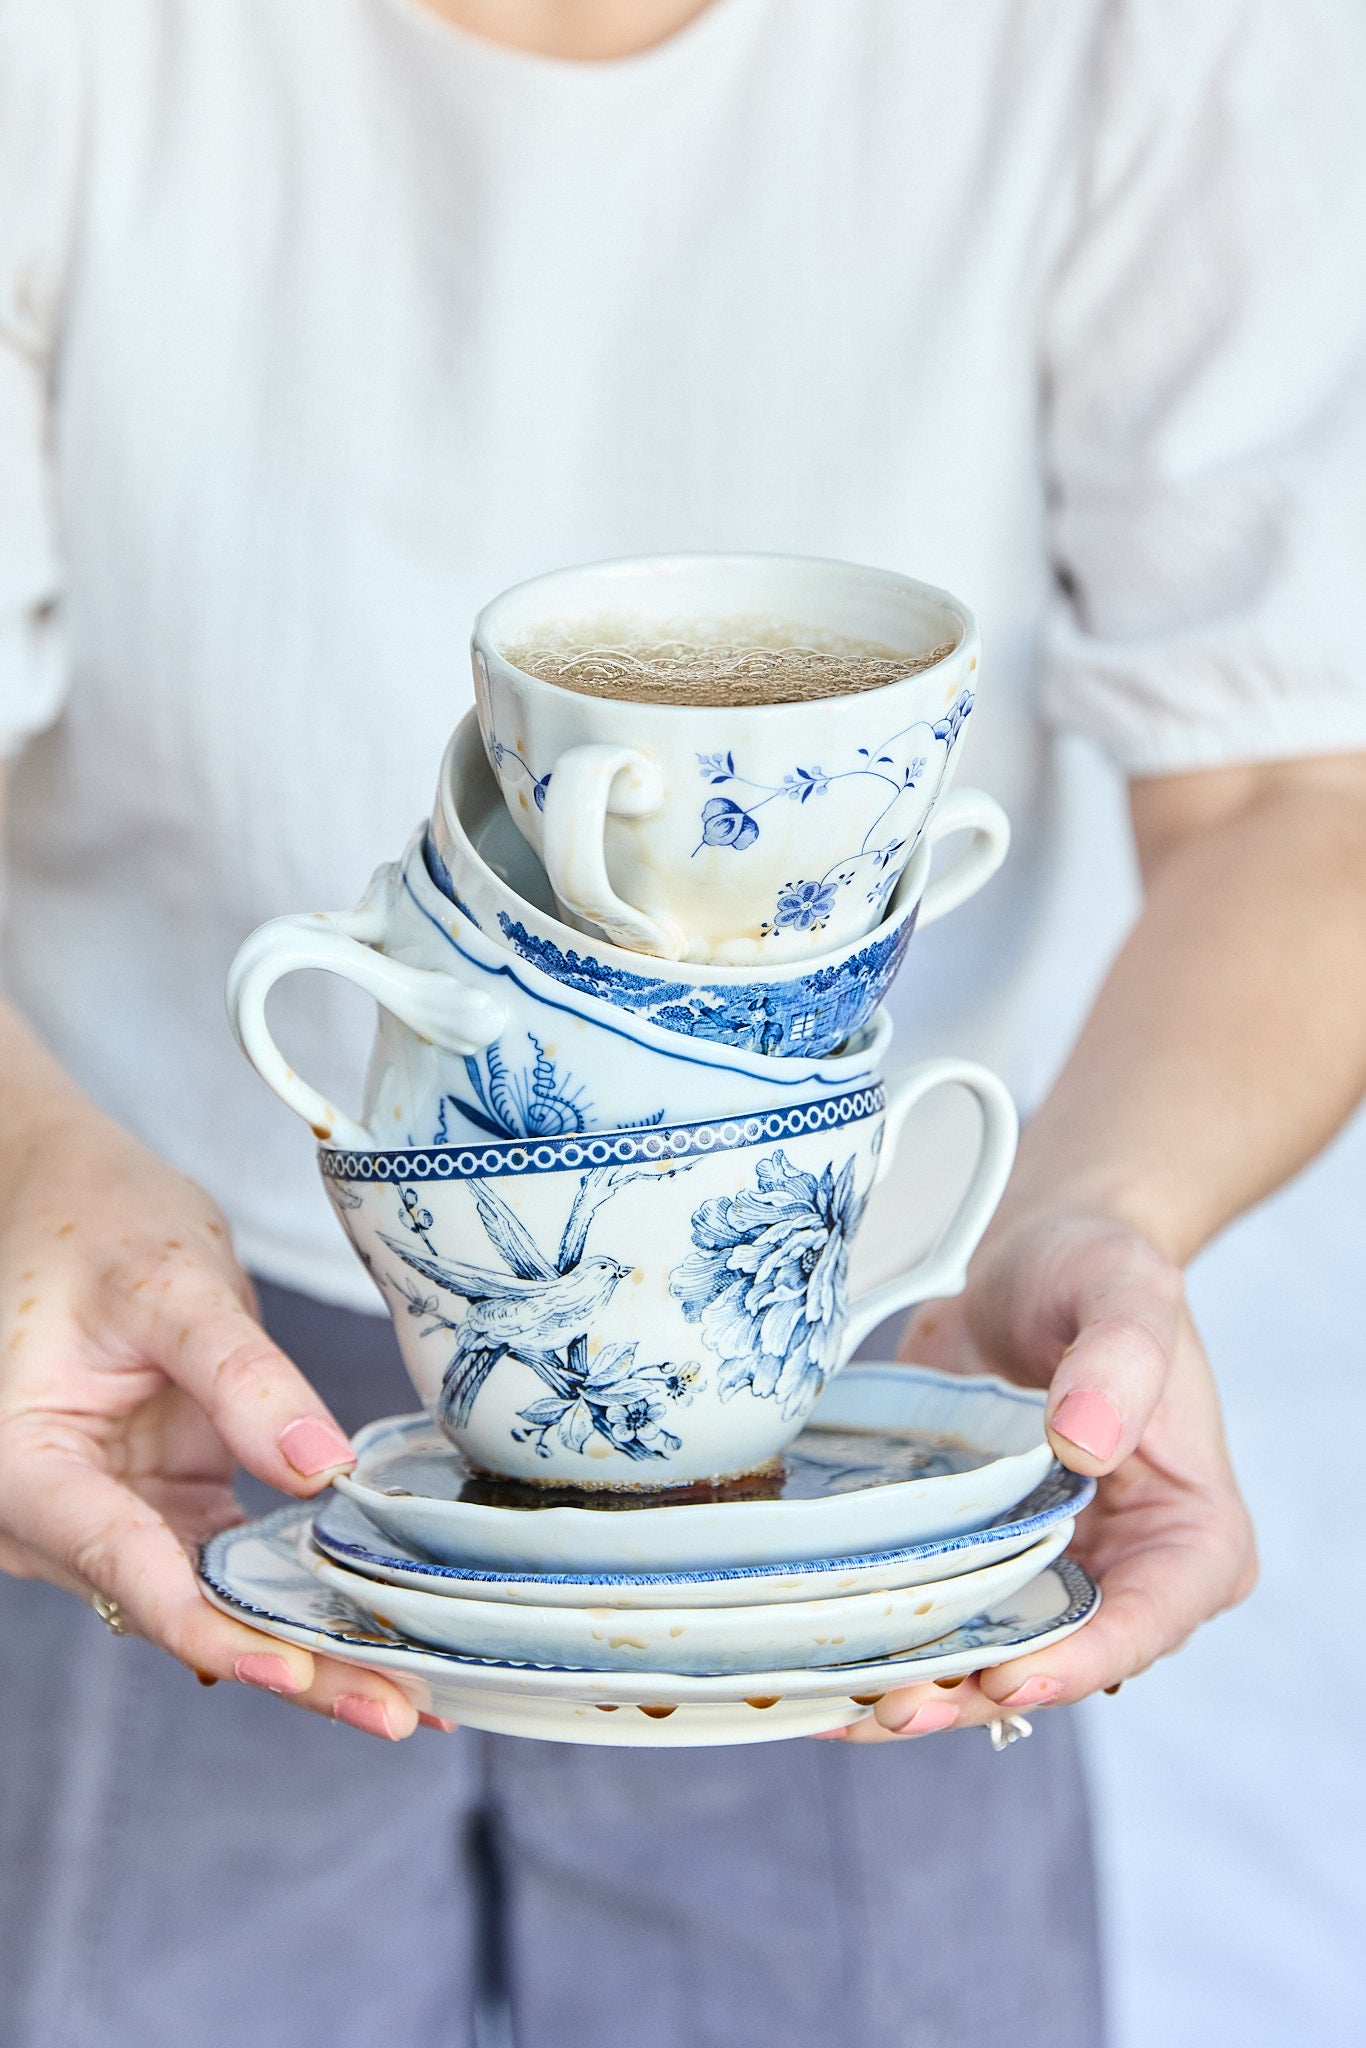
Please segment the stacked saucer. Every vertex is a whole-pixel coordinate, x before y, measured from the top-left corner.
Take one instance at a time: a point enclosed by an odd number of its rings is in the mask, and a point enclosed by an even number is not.
[[[771,1740],[837,1728],[870,1714],[884,1692],[924,1680],[965,1674],[1060,1639],[1090,1618],[1100,1596],[1065,1548],[1094,1483],[1053,1463],[1042,1431],[1042,1398],[993,1379],[960,1380],[919,1368],[859,1364],[844,1370],[767,1480],[658,1503],[638,1494],[563,1499],[531,1489],[509,1489],[476,1473],[422,1414],[374,1423],[357,1440],[358,1465],[317,1508],[295,1507],[211,1541],[200,1568],[210,1599],[258,1628],[331,1656],[385,1672],[422,1710],[478,1729],[616,1746],[672,1746]]]

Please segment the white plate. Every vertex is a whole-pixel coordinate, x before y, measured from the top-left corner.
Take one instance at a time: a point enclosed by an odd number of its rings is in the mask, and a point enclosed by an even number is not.
[[[878,1660],[838,1670],[775,1671],[734,1677],[568,1672],[553,1668],[465,1659],[411,1645],[367,1620],[348,1600],[320,1582],[300,1557],[310,1518],[307,1506],[290,1506],[260,1521],[225,1531],[204,1546],[199,1573],[212,1603],[263,1631],[330,1657],[384,1673],[423,1711],[481,1729],[619,1746],[676,1746],[768,1740],[814,1732],[860,1719],[885,1691],[924,1680],[963,1675],[1060,1640],[1088,1620],[1099,1604],[1099,1591],[1079,1565],[1065,1556],[970,1627],[908,1657]]]
[[[1009,1598],[1050,1563],[1069,1541],[1073,1525],[1066,1521],[1013,1558],[950,1579],[894,1590],[772,1605],[638,1610],[627,1615],[616,1609],[511,1605],[380,1584],[314,1556],[316,1574],[382,1625],[422,1643],[458,1654],[591,1670],[742,1674],[760,1667],[836,1667],[911,1651],[965,1625],[992,1604]]]
[[[811,1492],[805,1498],[741,1499],[626,1508],[493,1506],[458,1497],[477,1477],[424,1417],[391,1418],[372,1424],[355,1438],[358,1466],[336,1482],[378,1528],[403,1546],[448,1564],[480,1563],[511,1571],[651,1571],[777,1563],[867,1553],[981,1529],[1039,1485],[1053,1460],[1043,1429],[1045,1395],[992,1377],[963,1378],[912,1366],[858,1364],[844,1369],[824,1391],[808,1426],[783,1455]],[[978,1447],[988,1462],[954,1471],[951,1456],[926,1461],[923,1476],[907,1478],[909,1437],[921,1435]]]
[[[1014,1556],[1064,1521],[1070,1523],[1093,1498],[1096,1482],[1056,1464],[1039,1487],[981,1531],[861,1556],[816,1559],[790,1564],[721,1567],[688,1572],[527,1574],[429,1561],[386,1540],[350,1500],[333,1492],[322,1497],[312,1523],[313,1544],[331,1561],[372,1580],[417,1591],[443,1592],[470,1599],[571,1607],[601,1606],[621,1610],[718,1607],[819,1599],[841,1594],[887,1591],[957,1575]]]

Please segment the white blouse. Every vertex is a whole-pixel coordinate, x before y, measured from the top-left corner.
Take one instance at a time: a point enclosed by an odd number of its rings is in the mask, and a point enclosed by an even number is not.
[[[476,606],[510,581],[564,562],[655,549],[768,547],[902,567],[965,596],[984,626],[983,678],[962,776],[999,796],[1017,831],[1009,866],[972,907],[916,941],[898,993],[903,1050],[988,1051],[1028,1095],[1044,1078],[1111,903],[1078,892],[1098,858],[1057,763],[1060,732],[1084,733],[1130,776],[1366,744],[1366,157],[1366,8],[1341,0],[719,0],[669,43],[624,62],[573,64],[511,52],[452,30],[414,0],[0,0],[0,743],[13,755],[3,979],[62,1060],[101,1103],[219,1197],[255,1270],[335,1300],[378,1307],[317,1189],[309,1139],[240,1061],[222,1016],[224,969],[247,929],[280,910],[346,905],[427,807],[443,738],[471,700],[465,639]],[[283,1034],[300,1069],[354,1100],[371,1022],[347,991],[311,979],[282,993]]]

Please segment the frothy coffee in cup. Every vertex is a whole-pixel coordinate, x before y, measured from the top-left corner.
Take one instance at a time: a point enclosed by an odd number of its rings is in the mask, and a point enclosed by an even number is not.
[[[791,622],[755,617],[671,621],[644,628],[638,620],[607,616],[548,629],[504,647],[505,658],[526,673],[580,695],[660,705],[752,707],[770,704],[793,704],[847,696],[882,687],[930,667],[952,652],[953,641],[913,654]]]

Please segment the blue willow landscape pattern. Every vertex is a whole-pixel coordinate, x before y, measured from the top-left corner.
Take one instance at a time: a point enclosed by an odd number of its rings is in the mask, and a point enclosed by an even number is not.
[[[458,1428],[466,1423],[481,1389],[502,1358],[515,1358],[535,1372],[547,1391],[520,1411],[514,1437],[548,1458],[551,1438],[579,1453],[594,1435],[631,1459],[667,1459],[683,1447],[672,1424],[706,1382],[698,1360],[639,1361],[639,1342],[603,1344],[590,1360],[588,1345],[593,1326],[633,1267],[610,1254],[586,1255],[592,1221],[632,1180],[670,1178],[695,1162],[682,1162],[665,1173],[630,1165],[597,1166],[580,1175],[557,1249],[548,1256],[505,1202],[484,1182],[468,1182],[484,1233],[502,1268],[443,1257],[432,1238],[433,1217],[414,1185],[396,1188],[402,1236],[378,1235],[409,1271],[395,1277],[367,1264],[384,1291],[424,1324],[423,1337],[446,1330],[454,1341],[436,1406],[442,1424]],[[717,1390],[724,1400],[744,1388],[794,1415],[837,1366],[846,1313],[848,1244],[861,1218],[865,1199],[854,1192],[854,1159],[816,1175],[794,1168],[781,1148],[756,1164],[754,1188],[699,1203],[690,1220],[694,1250],[671,1274],[670,1290],[719,1362]],[[458,1320],[443,1312],[443,1293],[467,1305]],[[334,1188],[334,1197],[345,1210],[348,1190]]]

